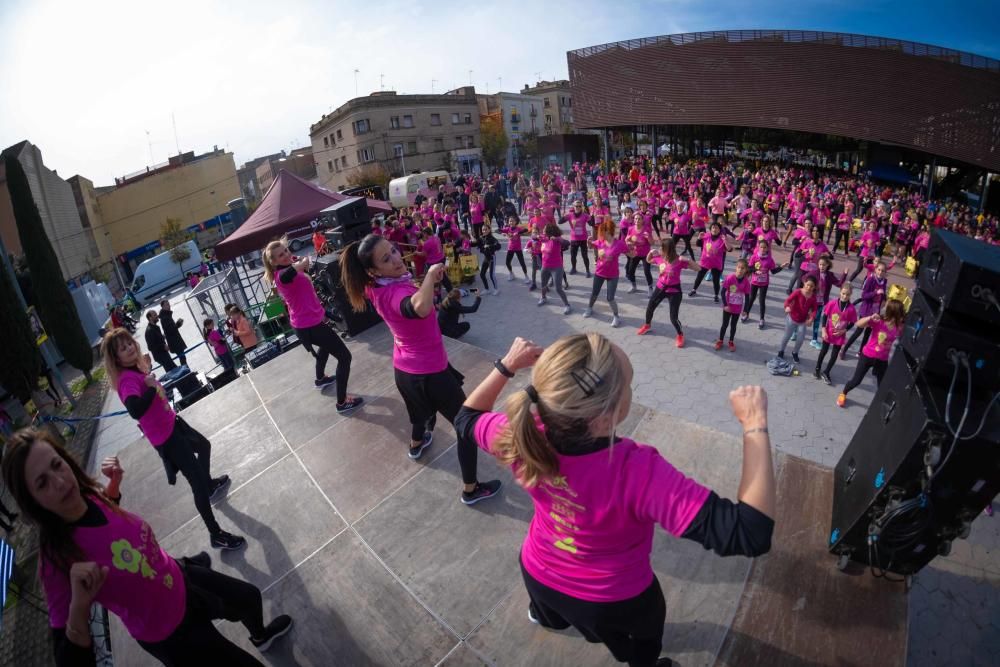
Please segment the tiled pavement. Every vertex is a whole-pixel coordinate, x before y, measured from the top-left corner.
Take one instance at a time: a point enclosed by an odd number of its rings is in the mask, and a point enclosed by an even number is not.
[[[529,500],[493,462],[480,458],[481,476],[499,475],[508,483],[502,498],[470,510],[457,504],[458,475],[449,429],[440,427],[428,461],[415,464],[402,455],[406,418],[388,372],[386,330],[379,326],[350,343],[355,362],[350,391],[365,395],[370,405],[347,421],[333,414],[329,397],[311,389],[311,359],[296,349],[189,408],[183,415],[213,440],[213,470],[228,472],[235,481],[228,498],[217,504],[220,520],[251,537],[247,552],[216,559],[218,569],[239,574],[264,588],[266,609],[294,613],[298,624],[288,641],[268,656],[276,664],[608,664],[603,648],[527,625],[515,556],[531,510]],[[631,426],[681,466],[724,493],[735,494],[738,457],[725,395],[736,383],[763,383],[770,395],[773,442],[798,473],[785,479],[827,474],[798,458],[832,467],[849,440],[873,389],[870,379],[851,396],[858,401],[842,411],[833,406],[835,391],[810,377],[771,378],[762,366],[776,345],[780,301],[769,302],[769,330],[739,325],[736,354],[711,350],[722,316],[709,297],[685,298],[682,314],[690,345],[677,351],[662,307],[649,337],[634,336],[646,298],[618,291],[626,326],[613,331],[604,320],[581,318],[584,277],[571,276],[570,298],[578,312],[565,318],[555,305],[538,308],[523,286],[502,274],[500,297],[487,296],[465,341],[498,355],[518,333],[545,344],[566,333],[598,328],[624,347],[636,365],[635,401],[648,407],[630,416]],[[822,655],[782,650],[796,642],[767,632],[777,621],[753,625],[748,591],[779,589],[781,548],[752,566],[744,559],[717,559],[686,543],[659,537],[653,562],[669,598],[665,650],[682,664],[747,664],[739,658],[778,664],[876,664],[870,641],[893,648],[905,615],[891,604],[898,592],[882,589],[883,603],[897,611],[868,626],[854,627],[843,618],[830,618],[818,589],[843,581],[828,576],[832,563],[815,551],[811,565],[788,572],[810,594],[778,607],[791,614],[779,626],[797,628],[800,641],[824,629],[834,650]],[[980,519],[970,539],[920,573],[909,596],[909,664],[996,664],[1000,577],[994,556],[1000,536],[995,520]],[[129,508],[147,517],[166,548],[179,555],[203,549],[207,541],[186,488],[166,486],[159,461],[142,440],[122,451]],[[467,375],[469,388],[489,370],[490,355],[462,345],[451,345],[453,364]],[[136,439],[127,416],[105,426],[94,449],[105,455]],[[115,629],[118,664],[146,664],[134,645]],[[814,536],[826,532],[827,515],[821,512],[806,525]],[[845,380],[852,363],[834,369],[835,379]],[[223,623],[224,632],[240,640],[241,629]],[[815,351],[805,346],[802,361],[815,360]],[[885,631],[881,639],[870,634],[872,627]]]

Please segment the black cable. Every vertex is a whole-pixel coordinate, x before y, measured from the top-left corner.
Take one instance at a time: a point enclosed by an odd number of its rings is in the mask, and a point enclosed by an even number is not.
[[[967,381],[967,391],[966,404],[960,421],[957,429],[952,429],[950,422],[950,403],[952,394],[952,390],[950,387],[946,405],[946,413],[945,417],[946,424],[954,437],[951,445],[944,459],[935,469],[928,480],[928,491],[932,482],[943,469],[957,447],[960,435],[966,421],[972,401],[972,376],[971,369],[965,356],[961,355],[959,358],[966,371]],[[954,387],[954,382],[957,377],[958,367],[958,363],[955,359],[956,354],[951,357],[956,366],[956,372],[953,378],[951,387]]]

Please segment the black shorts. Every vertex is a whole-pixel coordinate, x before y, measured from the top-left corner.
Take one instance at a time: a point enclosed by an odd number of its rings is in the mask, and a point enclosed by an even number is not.
[[[422,424],[440,411],[448,421],[452,421],[466,398],[462,387],[465,377],[449,364],[442,372],[428,374],[411,374],[398,369],[394,370],[396,386],[405,403],[409,419],[411,424]]]

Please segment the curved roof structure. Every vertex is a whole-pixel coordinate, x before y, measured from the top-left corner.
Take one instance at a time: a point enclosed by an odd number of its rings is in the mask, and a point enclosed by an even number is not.
[[[640,125],[717,125],[767,128],[828,134],[906,147],[1000,172],[1000,60],[935,46],[887,38],[827,32],[773,30],[686,33],[631,40],[573,50],[567,54],[576,126],[583,128],[628,127]]]

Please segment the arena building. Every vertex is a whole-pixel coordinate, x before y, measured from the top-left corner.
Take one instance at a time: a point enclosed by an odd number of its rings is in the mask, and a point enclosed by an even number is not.
[[[826,154],[824,164],[866,172],[888,180],[928,182],[931,174],[962,174],[968,189],[987,184],[990,172],[1000,172],[1000,61],[984,56],[895,39],[838,33],[774,30],[753,30],[673,34],[599,45],[567,52],[575,124],[579,128],[602,130],[660,147],[660,151],[713,155],[750,146],[760,152],[779,147],[796,147]]]

